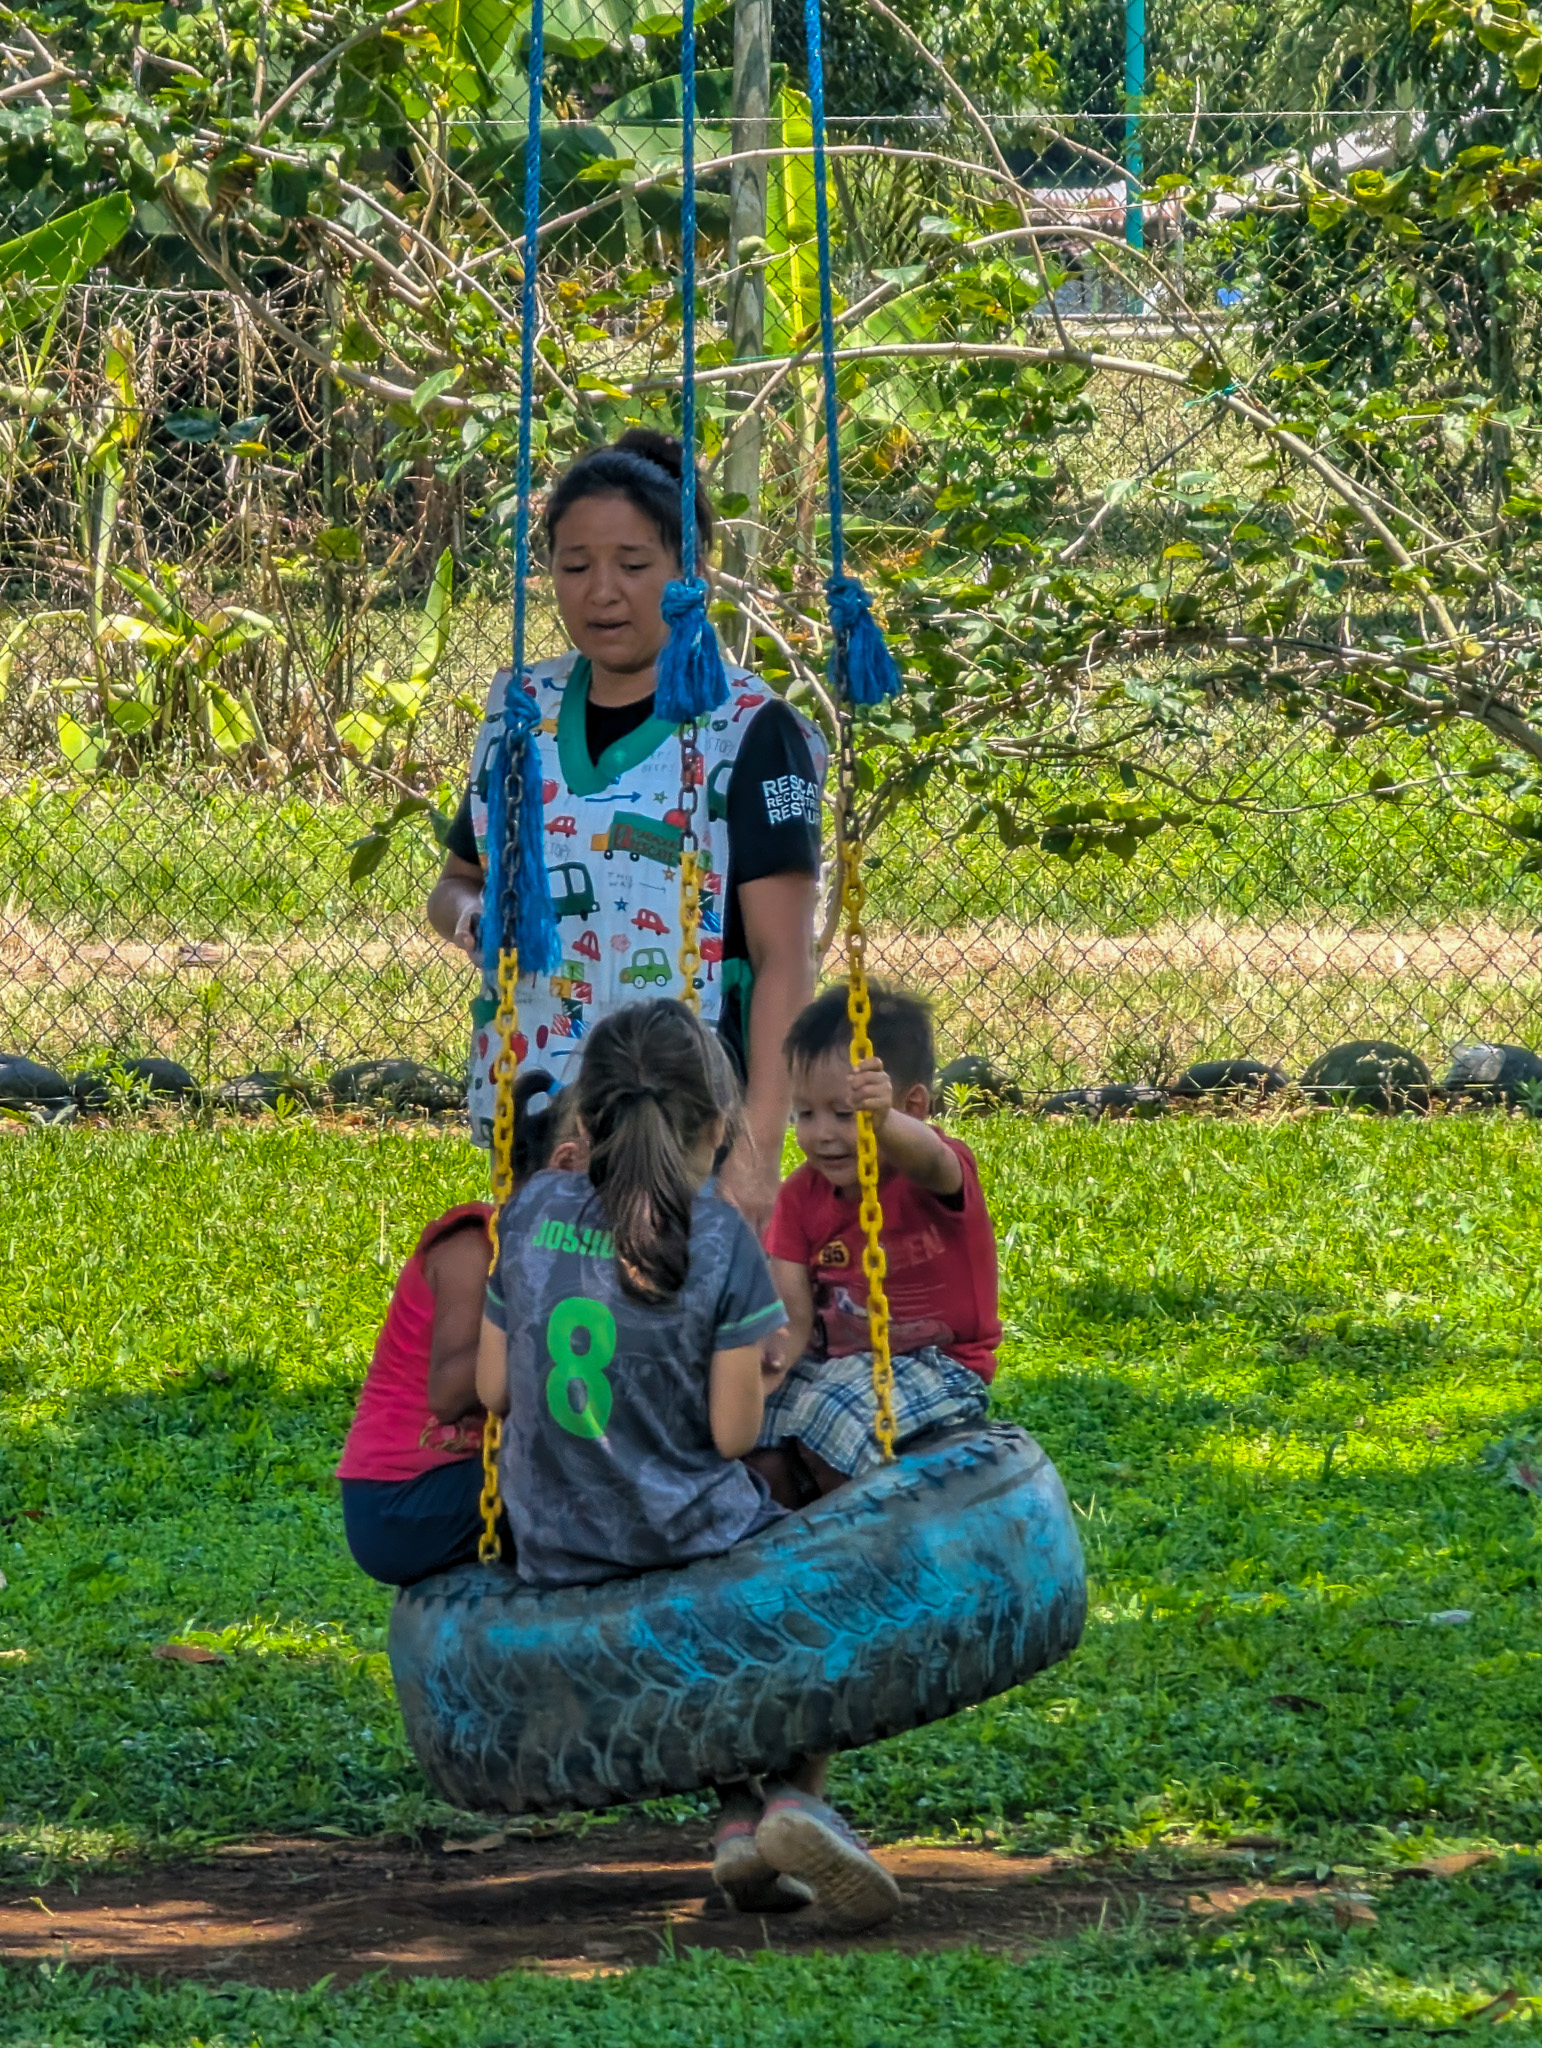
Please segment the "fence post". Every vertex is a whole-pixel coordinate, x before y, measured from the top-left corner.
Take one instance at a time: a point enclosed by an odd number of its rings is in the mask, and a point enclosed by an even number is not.
[[[1129,247],[1139,249],[1144,245],[1142,191],[1144,179],[1142,150],[1137,105],[1145,90],[1146,64],[1146,29],[1145,0],[1125,0],[1125,71],[1124,86],[1126,103],[1125,140],[1126,187],[1125,238]]]
[[[730,176],[730,256],[734,269],[727,301],[730,339],[735,361],[758,357],[764,354],[766,282],[762,258],[766,226],[767,161],[763,159],[733,165]],[[735,0],[731,146],[734,154],[771,147],[770,82],[773,13],[772,0]],[[725,541],[725,561],[730,573],[750,579],[759,553],[760,527],[761,417],[757,412],[737,420],[729,430],[723,470],[724,494],[747,501]],[[742,410],[751,389],[734,387],[728,396],[731,409]]]

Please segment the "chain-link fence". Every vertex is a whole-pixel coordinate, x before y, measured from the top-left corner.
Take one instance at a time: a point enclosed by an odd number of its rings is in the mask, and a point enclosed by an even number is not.
[[[427,930],[422,905],[441,858],[432,822],[455,804],[487,679],[506,657],[514,396],[445,362],[407,392],[394,380],[392,320],[446,280],[380,200],[329,215],[333,269],[283,283],[145,287],[102,275],[67,294],[40,384],[7,395],[0,568],[0,1046],[65,1070],[157,1053],[209,1084],[254,1069],[315,1073],[358,1058],[404,1054],[455,1071],[463,1058],[469,970]],[[1172,695],[1197,660],[1167,640],[1108,691],[1023,658],[993,710],[952,757],[935,720],[869,734],[873,964],[935,999],[945,1053],[980,1052],[1034,1096],[1094,1082],[1170,1084],[1192,1060],[1249,1055],[1297,1072],[1342,1039],[1394,1040],[1437,1066],[1459,1041],[1526,1041],[1542,977],[1542,883],[1513,858],[1474,766],[1484,735],[1390,721],[1329,695],[1281,703],[1227,688],[1224,660],[1207,650],[1215,687]],[[1141,120],[1143,202],[1125,181],[1126,116],[1117,93],[1082,115],[971,118],[948,106],[837,121],[832,132],[848,535],[928,702],[941,657],[966,676],[1015,588],[967,517],[1018,519],[1056,562],[1168,604],[1179,570],[1234,553],[1261,462],[1281,493],[1278,453],[1192,374],[1209,336],[1265,379],[1340,288],[1302,278],[1282,182],[1306,163],[1343,182],[1406,144],[1415,113],[1208,112],[1164,77]],[[713,73],[703,97],[703,449],[727,513],[722,632],[817,717],[822,715],[823,445],[810,340],[814,285],[805,104],[781,82],[762,236],[733,238],[727,71]],[[678,124],[665,83],[553,128],[544,191],[546,364],[537,451],[543,475],[629,418],[674,419],[678,402]],[[508,327],[520,140],[515,123],[468,130],[440,165],[491,252],[466,295]],[[1314,631],[1373,636],[1389,614],[1312,564]],[[910,604],[906,580],[974,551],[978,589]],[[734,347],[747,273],[763,288],[754,349]],[[1442,490],[1486,491],[1481,434]],[[538,581],[536,641],[557,644]]]

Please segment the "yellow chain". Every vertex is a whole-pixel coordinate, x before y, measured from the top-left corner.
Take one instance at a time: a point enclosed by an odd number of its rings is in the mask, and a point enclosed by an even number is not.
[[[490,1276],[496,1276],[499,1263],[499,1216],[513,1191],[514,1083],[518,1064],[514,1044],[519,1024],[517,1001],[518,958],[513,948],[501,949],[498,966],[498,1006],[494,1022],[499,1045],[491,1070],[495,1093],[491,1153],[494,1212],[490,1225],[491,1253]],[[478,1549],[479,1561],[485,1564],[498,1562],[502,1553],[497,1528],[501,1508],[498,1467],[502,1422],[490,1413],[484,1422],[482,1442],[483,1478],[480,1506],[483,1526]]]
[[[858,1177],[861,1194],[859,1217],[864,1237],[862,1267],[866,1282],[875,1409],[874,1432],[885,1464],[893,1459],[896,1425],[893,1404],[894,1379],[890,1345],[886,1255],[882,1241],[883,1214],[878,1192],[878,1152],[871,1114],[860,1110],[856,1118]],[[842,899],[847,921],[848,995],[852,1066],[874,1053],[870,1033],[871,1003],[868,989],[863,922],[865,887],[861,867],[861,839],[849,834],[842,839],[841,854],[843,873]]]
[[[702,959],[699,942],[702,861],[694,828],[699,799],[697,781],[700,763],[695,722],[688,722],[680,728],[682,845],[680,860],[680,917],[681,939],[678,962],[683,984],[680,999],[698,1015],[700,1011],[698,980]]]
[[[681,853],[680,876],[680,906],[681,940],[678,962],[683,984],[681,1000],[699,1014],[700,998],[697,981],[702,959],[699,943],[700,913],[700,886],[699,853],[693,848],[687,848]]]

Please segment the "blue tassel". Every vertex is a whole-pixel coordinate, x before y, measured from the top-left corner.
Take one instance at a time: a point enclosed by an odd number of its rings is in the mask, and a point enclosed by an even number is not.
[[[535,700],[511,684],[506,697],[504,726],[489,761],[487,851],[482,930],[484,967],[495,971],[500,949],[511,945],[517,953],[521,975],[553,972],[560,961],[561,953],[544,854],[541,775],[538,750],[533,735],[539,714]],[[509,794],[516,775],[519,792],[517,838],[511,842]]]
[[[715,631],[707,617],[708,586],[702,579],[668,582],[662,597],[662,613],[670,632],[656,666],[655,716],[672,725],[699,720],[728,701],[729,688]]]
[[[561,960],[561,947],[552,903],[545,856],[541,766],[534,731],[539,716],[535,700],[518,692],[518,711],[506,714],[510,723],[518,726],[521,755],[522,793],[520,806],[519,873],[515,891],[514,940],[522,973],[554,973]]]
[[[844,649],[844,691],[850,703],[873,706],[894,697],[902,687],[897,664],[872,614],[872,600],[860,582],[849,576],[830,577],[825,586],[833,629]]]
[[[502,935],[501,905],[504,899],[506,870],[510,851],[507,845],[507,793],[509,738],[505,729],[494,743],[485,763],[487,814],[485,870],[480,934],[484,974],[496,978]]]

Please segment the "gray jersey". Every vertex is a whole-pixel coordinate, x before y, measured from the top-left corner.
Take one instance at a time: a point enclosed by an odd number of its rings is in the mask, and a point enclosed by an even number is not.
[[[502,1489],[522,1579],[544,1586],[595,1582],[720,1553],[780,1515],[758,1474],[718,1453],[712,1441],[707,1398],[712,1354],[761,1341],[787,1320],[758,1241],[740,1214],[710,1192],[699,1195],[693,1208],[689,1275],[678,1297],[655,1306],[625,1294],[600,1200],[584,1174],[546,1172],[533,1178],[502,1212],[498,1271],[488,1286],[487,1315],[507,1336],[509,1404],[500,1459]]]

